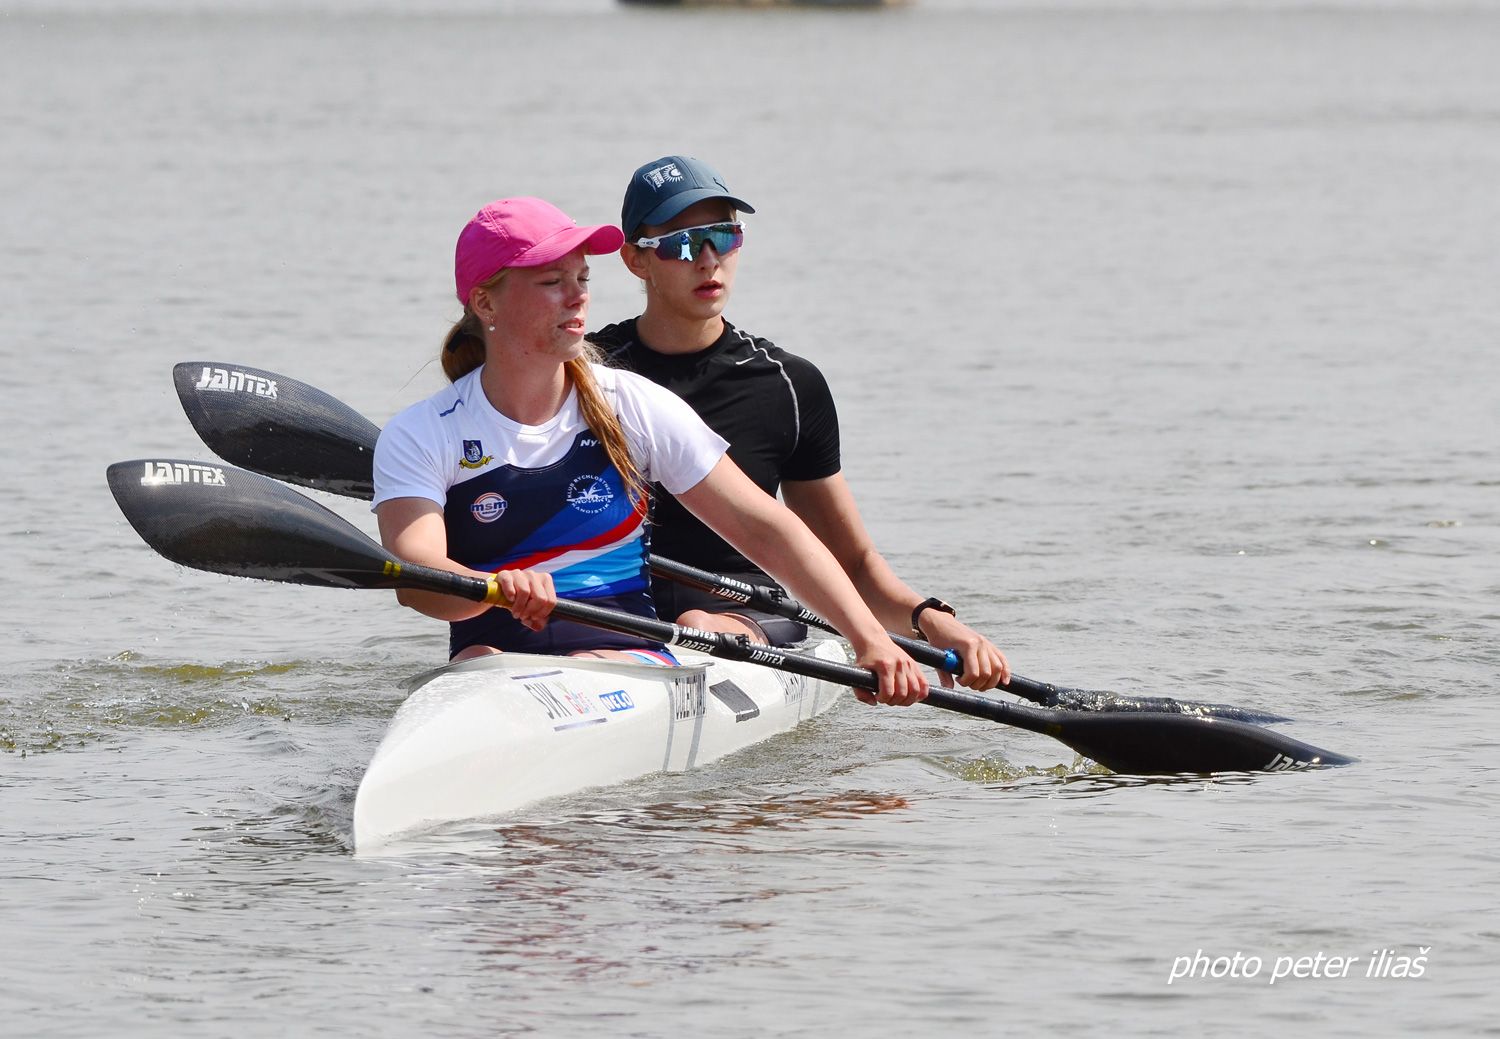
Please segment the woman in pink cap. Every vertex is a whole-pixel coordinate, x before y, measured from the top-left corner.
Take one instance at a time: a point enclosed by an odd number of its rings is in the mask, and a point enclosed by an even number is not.
[[[925,697],[925,681],[916,663],[895,647],[827,549],[796,516],[750,481],[725,453],[727,445],[680,398],[640,376],[599,366],[584,338],[589,270],[586,256],[619,251],[624,234],[612,225],[581,227],[539,198],[514,198],[490,203],[471,220],[458,239],[455,268],[457,293],[465,312],[447,336],[441,360],[452,385],[397,415],[383,430],[375,450],[375,508],[384,545],[404,559],[461,573],[496,576],[512,607],[507,611],[432,593],[400,591],[401,603],[450,623],[452,660],[503,651],[619,656],[674,662],[663,645],[548,618],[559,595],[653,617],[648,568],[647,486],[653,481],[846,634],[861,663],[880,674],[879,701],[907,705]]]

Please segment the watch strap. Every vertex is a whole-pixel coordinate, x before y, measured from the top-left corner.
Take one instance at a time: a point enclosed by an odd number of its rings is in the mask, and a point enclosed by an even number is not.
[[[911,626],[917,636],[925,639],[925,635],[921,630],[918,623],[921,614],[928,609],[935,609],[956,617],[956,609],[945,601],[935,597],[929,597],[915,607],[911,616]]]

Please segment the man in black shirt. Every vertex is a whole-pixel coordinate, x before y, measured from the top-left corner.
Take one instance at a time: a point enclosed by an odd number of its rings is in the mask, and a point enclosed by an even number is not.
[[[648,302],[641,316],[609,326],[589,337],[614,365],[631,369],[682,396],[709,425],[729,442],[728,454],[752,480],[771,495],[777,494],[831,550],[873,612],[892,631],[914,630],[940,648],[957,650],[964,662],[963,684],[981,690],[1009,678],[1005,657],[989,641],[956,620],[952,608],[938,599],[923,599],[900,581],[874,547],[841,472],[837,415],[827,383],[814,364],[734,327],[722,317],[733,283],[743,231],[737,215],[754,209],[728,192],[722,177],[704,162],[684,156],[669,156],[637,169],[626,192],[622,222],[627,240],[621,251],[627,267],[644,282]],[[653,553],[756,584],[775,585],[770,578],[657,487],[653,507]],[[652,583],[658,614],[701,629],[745,634],[782,645],[806,636],[800,624],[745,608],[700,591],[659,579]]]

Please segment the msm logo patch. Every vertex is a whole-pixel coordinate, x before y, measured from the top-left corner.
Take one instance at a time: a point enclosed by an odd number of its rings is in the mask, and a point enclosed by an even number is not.
[[[470,508],[471,513],[478,522],[485,523],[492,523],[498,520],[505,512],[508,504],[505,498],[497,493],[491,492],[482,495],[474,501]]]

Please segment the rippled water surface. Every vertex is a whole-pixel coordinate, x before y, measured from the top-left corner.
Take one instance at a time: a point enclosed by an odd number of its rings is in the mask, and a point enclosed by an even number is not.
[[[929,5],[878,13],[645,11],[595,4],[427,15],[411,8],[73,13],[0,6],[0,353],[3,369],[0,631],[0,1031],[17,1035],[826,1035],[1493,1034],[1500,944],[1496,771],[1500,493],[1500,12],[1438,10],[1030,12]],[[730,317],[820,364],[841,404],[847,473],[880,546],[913,586],[952,600],[1030,676],[1069,684],[1236,702],[1294,716],[1283,731],[1363,759],[1337,772],[1162,781],[1097,774],[1052,740],[934,711],[841,707],[785,737],[687,775],[659,776],[446,832],[382,859],[351,855],[353,792],[410,675],[442,659],[444,632],[379,594],[278,587],[179,570],[149,552],[119,515],[102,479],[107,462],[153,455],[206,458],[170,389],[174,362],[209,358],[278,370],[324,387],[381,422],[439,385],[430,357],[451,318],[451,242],[469,214],[494,196],[538,193],[585,221],[611,220],[631,169],[668,151],[709,157],[756,207]],[[593,324],[634,314],[641,296],[607,257],[596,263]],[[1258,977],[1168,979],[1179,957],[1260,956]],[[1361,956],[1345,978],[1271,977],[1277,959]],[[1426,961],[1420,978],[1364,976],[1380,949]],[[370,531],[363,506],[324,500]]]

